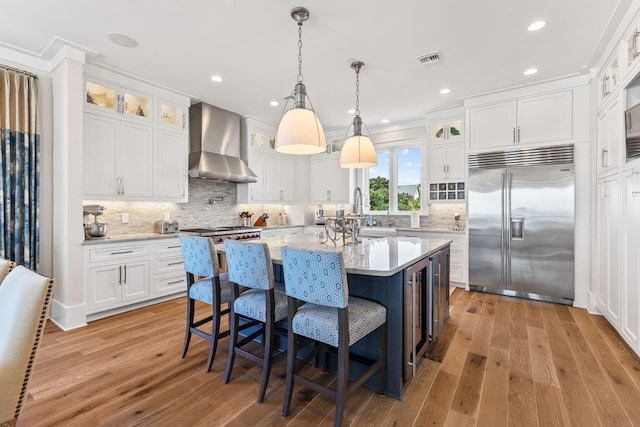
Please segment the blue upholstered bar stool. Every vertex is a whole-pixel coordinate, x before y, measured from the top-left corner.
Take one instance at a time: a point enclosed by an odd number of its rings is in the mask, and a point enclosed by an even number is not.
[[[264,399],[273,360],[273,347],[275,331],[275,324],[286,317],[287,311],[286,295],[282,289],[276,289],[272,263],[268,247],[265,243],[257,242],[239,242],[225,239],[225,252],[229,274],[229,279],[232,283],[232,295],[230,321],[230,336],[229,353],[224,380],[225,385],[229,381],[236,354],[240,355],[262,365],[262,377],[257,402],[261,403]],[[239,316],[255,320],[261,324],[261,328],[238,342]],[[258,356],[242,348],[261,334],[263,338],[264,351],[262,356]],[[240,294],[239,285],[250,289]]]
[[[360,385],[376,372],[379,372],[379,392],[383,394],[386,387],[386,308],[378,303],[348,295],[348,285],[342,252],[315,251],[282,247],[283,268],[288,305],[288,342],[286,388],[282,416],[287,416],[291,402],[293,388],[296,381],[318,392],[328,395],[336,400],[336,408],[334,425],[339,426],[342,421],[345,399],[349,390]],[[326,345],[336,347],[338,355],[337,384],[335,390],[319,384],[299,373],[318,353],[322,356],[326,350]],[[376,330],[378,334],[378,357],[348,388],[349,356],[349,347]],[[315,348],[302,360],[297,359],[300,337],[310,338]]]
[[[213,240],[207,237],[185,236],[180,236],[180,240],[187,282],[187,316],[185,336],[181,357],[184,358],[187,352],[192,334],[196,334],[210,342],[208,359],[205,369],[209,372],[214,360],[218,339],[229,335],[229,330],[220,332],[220,323],[221,317],[229,312],[229,308],[223,309],[223,305],[229,303],[231,299],[231,288],[227,273],[219,273],[219,263]],[[194,322],[195,313],[195,300],[201,301],[212,306],[212,314]],[[211,333],[203,331],[199,327],[211,321]],[[196,281],[195,277],[199,275],[200,279]]]

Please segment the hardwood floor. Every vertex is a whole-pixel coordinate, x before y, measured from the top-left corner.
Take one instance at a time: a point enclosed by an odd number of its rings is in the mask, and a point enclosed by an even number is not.
[[[451,320],[443,335],[406,390],[402,401],[379,395],[361,386],[348,398],[344,425],[375,426],[593,426],[640,425],[640,362],[603,318],[571,307],[457,290],[452,295]],[[30,386],[28,399],[17,426],[130,426],[218,426],[300,426],[333,425],[333,401],[300,386],[296,387],[290,415],[284,420],[280,415],[284,390],[284,357],[274,367],[264,404],[256,404],[260,368],[238,356],[230,384],[222,384],[229,338],[221,340],[211,373],[204,373],[207,351],[206,342],[194,336],[186,359],[179,358],[183,337],[185,302],[180,299],[90,323],[88,327],[63,333],[53,323],[48,322]],[[325,383],[333,382],[335,376],[317,370],[315,376]]]

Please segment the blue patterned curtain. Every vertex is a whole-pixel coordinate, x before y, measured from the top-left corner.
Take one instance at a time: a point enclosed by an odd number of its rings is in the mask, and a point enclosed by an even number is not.
[[[0,256],[37,271],[39,262],[39,172],[40,138],[38,132],[38,86],[37,77],[25,72],[0,66],[0,140],[1,144],[0,171],[2,177],[0,191]]]

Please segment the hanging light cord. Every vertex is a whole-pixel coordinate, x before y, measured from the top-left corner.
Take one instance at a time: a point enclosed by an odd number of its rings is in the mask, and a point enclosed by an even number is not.
[[[298,25],[299,26],[298,31],[299,38],[298,41],[298,51],[299,49],[298,58],[298,70],[297,81],[298,83],[302,83],[303,79],[302,68],[302,22],[299,22]]]
[[[355,115],[357,118],[360,114],[359,105],[359,77],[360,67],[356,67],[356,92],[355,90],[356,97],[356,102]]]

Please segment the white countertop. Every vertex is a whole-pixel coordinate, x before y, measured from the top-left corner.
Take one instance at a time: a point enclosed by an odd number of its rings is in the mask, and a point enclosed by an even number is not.
[[[357,244],[337,245],[330,243],[323,243],[314,235],[309,234],[305,235],[291,235],[258,240],[268,244],[272,260],[276,264],[282,264],[281,247],[286,245],[291,247],[318,250],[339,251],[343,252],[347,273],[377,276],[390,276],[448,245],[452,241],[445,239],[431,239],[419,237],[377,237],[373,238],[361,237],[361,242]],[[216,250],[222,253],[224,252],[224,244],[215,244]]]

